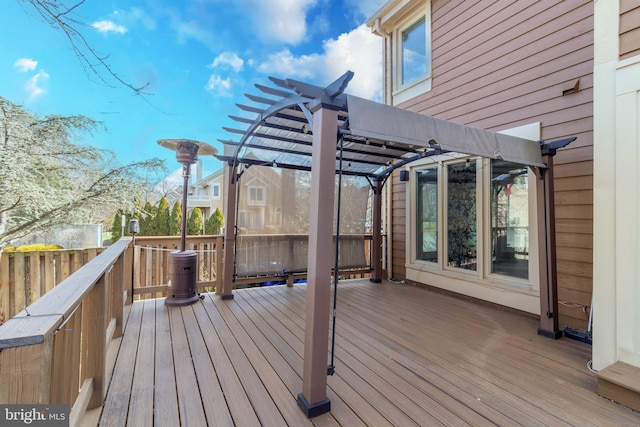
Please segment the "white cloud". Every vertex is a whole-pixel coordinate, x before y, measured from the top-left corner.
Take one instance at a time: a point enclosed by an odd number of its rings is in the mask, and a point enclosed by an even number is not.
[[[234,52],[223,52],[215,58],[210,67],[213,68],[225,68],[230,67],[235,73],[240,72],[243,68],[244,61]]]
[[[47,91],[41,86],[47,79],[48,81],[49,75],[43,70],[41,70],[26,82],[24,87],[26,94],[27,92],[28,101],[32,101],[39,97],[43,95]]]
[[[269,56],[266,61],[258,65],[258,71],[281,78],[293,78],[302,79],[320,85],[327,85],[349,70],[355,73],[353,78],[346,90],[346,92],[369,99],[380,100],[382,96],[382,39],[372,34],[369,28],[364,24],[348,33],[344,33],[337,38],[324,41],[323,46],[324,52],[298,56],[293,55],[289,49],[284,49]]]
[[[254,28],[263,42],[278,42],[295,45],[304,40],[307,34],[306,17],[306,13],[312,6],[316,4],[317,0],[240,0],[240,5],[246,12],[253,23]]]
[[[207,91],[211,92],[219,96],[232,96],[231,90],[232,86],[230,78],[223,79],[220,75],[213,74],[211,75],[207,84],[205,87]]]
[[[102,33],[114,33],[123,34],[127,32],[127,28],[121,25],[118,25],[111,21],[103,20],[97,21],[90,25],[97,30]]]
[[[21,72],[26,72],[35,70],[37,66],[38,62],[30,58],[20,58],[14,63],[14,67],[18,69]]]

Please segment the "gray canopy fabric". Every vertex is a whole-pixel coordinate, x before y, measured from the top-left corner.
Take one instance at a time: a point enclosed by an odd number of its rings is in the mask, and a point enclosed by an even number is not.
[[[340,169],[339,164],[340,152],[343,160],[342,172],[346,174],[378,178],[386,175],[400,164],[404,164],[417,159],[443,153],[452,152],[506,160],[529,166],[546,167],[542,161],[540,142],[528,140],[485,130],[477,129],[342,93],[354,73],[348,72],[326,89],[290,79],[269,78],[277,87],[255,85],[265,96],[246,95],[249,100],[263,107],[238,105],[241,110],[255,114],[254,118],[230,116],[235,121],[245,125],[245,129],[224,128],[228,132],[242,136],[239,141],[219,140],[235,151],[233,156],[216,156],[221,160],[236,164],[261,164],[286,168],[309,170],[311,166],[311,151],[313,136],[313,117],[310,111],[311,105],[318,102],[338,111],[338,123],[336,131],[343,142],[336,147],[336,172]]]
[[[461,153],[489,158],[505,160],[529,166],[545,167],[541,157],[540,143],[538,142],[462,125],[352,96],[347,94],[349,113],[349,128],[351,135],[425,148],[439,147],[444,151]]]

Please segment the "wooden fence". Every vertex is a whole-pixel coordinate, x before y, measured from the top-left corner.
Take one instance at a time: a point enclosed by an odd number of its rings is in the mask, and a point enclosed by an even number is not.
[[[3,252],[0,258],[0,325],[34,302],[81,267],[103,252],[105,248],[95,248],[79,250],[56,250],[21,252]]]
[[[4,252],[0,258],[0,325],[8,320],[104,251],[104,247],[95,249],[18,252]],[[180,236],[144,237],[135,238],[134,258],[129,260],[128,295],[134,295],[135,300],[165,297],[168,286],[168,257],[170,252],[178,250],[180,243]],[[287,272],[271,272],[267,274],[253,271],[247,273],[246,266],[250,264],[253,256],[248,249],[239,250],[237,254],[239,262],[244,268],[235,281],[235,286],[242,287],[271,282],[286,282],[291,286],[295,280],[306,280],[306,235],[261,235],[240,237],[251,242],[247,247],[254,251],[264,239],[268,239],[268,251],[281,260],[297,257],[300,267]],[[198,255],[198,265],[197,288],[202,291],[213,292],[218,287],[222,269],[224,236],[187,236],[187,249],[196,251]],[[365,277],[371,272],[371,235],[359,236],[342,236],[342,251],[346,268],[341,268],[341,275],[346,278]],[[349,259],[358,253],[357,262]],[[300,242],[304,244],[304,250],[299,249]],[[287,250],[275,250],[283,247]]]

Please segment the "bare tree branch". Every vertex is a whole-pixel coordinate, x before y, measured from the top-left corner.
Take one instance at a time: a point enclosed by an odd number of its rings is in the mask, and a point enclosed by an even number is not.
[[[141,86],[136,86],[122,78],[111,66],[107,61],[108,56],[100,56],[87,40],[78,27],[86,27],[86,24],[73,17],[74,13],[86,2],[82,0],[70,6],[66,6],[64,1],[58,0],[17,0],[23,3],[30,4],[49,25],[63,33],[69,41],[71,48],[87,74],[93,74],[107,86],[116,87],[105,78],[108,76],[119,84],[131,90],[137,95],[151,95],[144,91],[148,86],[149,82]]]

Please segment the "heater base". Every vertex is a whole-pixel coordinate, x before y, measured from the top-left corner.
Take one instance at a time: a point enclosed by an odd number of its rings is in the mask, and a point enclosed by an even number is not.
[[[195,251],[174,251],[169,254],[168,261],[168,269],[170,285],[167,291],[167,296],[165,300],[165,305],[172,306],[183,306],[193,304],[199,300],[199,296],[197,293],[196,278],[197,270],[197,255]]]
[[[167,297],[165,300],[165,305],[170,306],[183,306],[190,305],[196,302],[200,299],[199,295],[196,294],[196,295],[192,297],[186,298]]]

